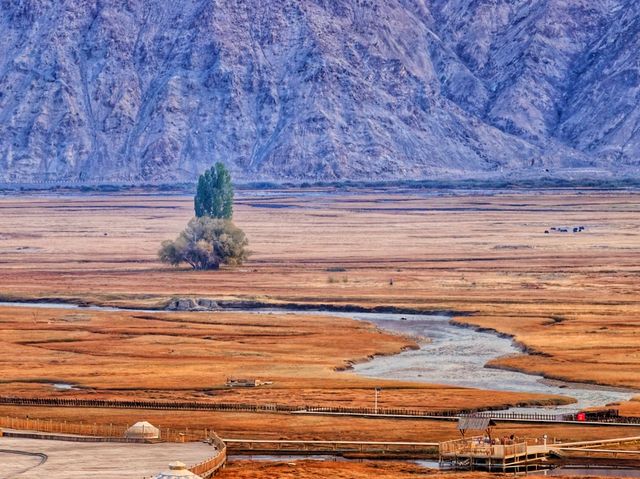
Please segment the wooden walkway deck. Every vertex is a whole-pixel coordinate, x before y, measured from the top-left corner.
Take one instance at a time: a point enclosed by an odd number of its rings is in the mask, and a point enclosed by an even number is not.
[[[640,436],[555,444],[544,444],[542,440],[522,440],[514,444],[502,445],[494,445],[485,443],[482,436],[448,441],[439,444],[439,457],[441,466],[469,470],[477,469],[491,471],[512,472],[523,471],[529,468],[543,466],[550,456],[565,458],[616,459],[640,460],[640,450],[634,449],[625,449],[623,447],[640,444]]]
[[[551,455],[561,458],[600,460],[623,460],[636,462],[640,462],[640,450],[638,446],[640,443],[640,436],[629,437],[591,441],[576,442],[553,445],[550,451]]]
[[[440,443],[434,442],[390,442],[368,441],[351,441],[309,440],[273,440],[251,439],[230,439],[226,438],[222,440],[227,446],[230,454],[330,454],[334,455],[353,454],[367,454],[379,456],[389,455],[419,457],[432,455],[437,449]]]
[[[244,412],[275,414],[290,414],[358,417],[367,419],[428,420],[455,421],[472,414],[490,418],[495,422],[565,424],[576,424],[586,426],[639,427],[640,417],[621,417],[599,421],[578,421],[575,414],[539,414],[492,411],[481,412],[477,411],[442,411],[438,412],[418,410],[402,409],[335,407],[323,407],[311,405],[296,406],[283,404],[223,403],[189,401],[114,400],[59,398],[9,397],[0,395],[0,405],[32,407],[106,408],[199,411]]]

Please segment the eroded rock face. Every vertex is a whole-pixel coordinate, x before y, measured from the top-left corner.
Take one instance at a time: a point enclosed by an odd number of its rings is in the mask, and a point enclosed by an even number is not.
[[[171,311],[195,311],[201,309],[197,302],[193,299],[189,298],[177,298],[169,302],[165,309]]]
[[[204,298],[192,299],[194,298],[175,298],[168,303],[165,307],[166,310],[173,311],[213,311],[222,309],[216,300]]]
[[[192,180],[214,161],[225,161],[237,180],[303,180],[452,178],[557,175],[583,168],[589,174],[638,175],[640,144],[638,121],[640,4],[632,0],[550,0],[538,3],[527,0],[242,0],[105,0],[0,0],[0,182],[55,180],[155,183]]]

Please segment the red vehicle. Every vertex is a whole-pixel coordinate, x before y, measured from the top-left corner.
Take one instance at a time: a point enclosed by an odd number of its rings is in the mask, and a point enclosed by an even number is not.
[[[619,410],[611,408],[612,409],[587,410],[578,412],[575,417],[575,421],[610,421],[615,419],[619,417]]]

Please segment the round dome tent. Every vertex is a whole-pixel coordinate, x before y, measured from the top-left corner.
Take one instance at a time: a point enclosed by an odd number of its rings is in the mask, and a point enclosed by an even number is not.
[[[156,427],[146,421],[141,421],[136,423],[127,429],[125,433],[125,438],[140,439],[160,439],[160,430]]]
[[[201,477],[189,471],[184,463],[177,461],[169,464],[169,471],[163,472],[153,477],[153,479],[174,479],[181,478],[202,479]]]

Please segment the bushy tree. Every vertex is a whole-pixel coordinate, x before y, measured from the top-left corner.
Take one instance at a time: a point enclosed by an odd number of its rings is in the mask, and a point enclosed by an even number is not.
[[[176,266],[187,262],[194,270],[203,270],[218,269],[221,264],[237,265],[242,263],[248,256],[247,246],[248,242],[243,231],[235,226],[231,221],[204,216],[191,219],[187,226],[174,241],[168,240],[163,242],[158,254],[161,261]]]
[[[230,175],[224,164],[217,162],[216,164],[200,176],[198,181],[197,190],[194,200],[195,213],[197,217],[209,216],[215,218],[231,219],[233,212],[233,201],[234,193]]]

